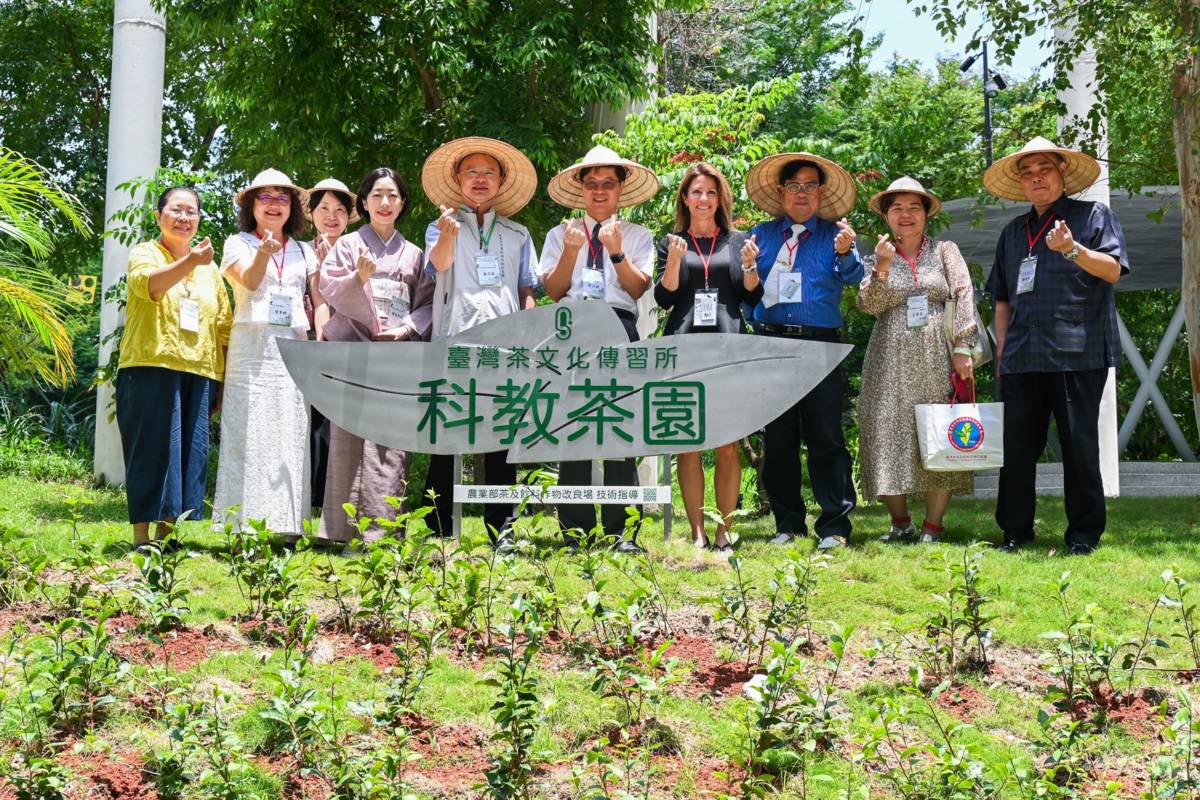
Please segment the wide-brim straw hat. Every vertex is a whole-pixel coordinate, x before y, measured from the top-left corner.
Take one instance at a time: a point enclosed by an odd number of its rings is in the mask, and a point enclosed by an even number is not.
[[[1031,140],[1016,152],[997,160],[983,174],[983,184],[988,191],[1000,198],[1013,201],[1023,202],[1028,200],[1020,181],[1019,170],[1019,161],[1029,155],[1055,153],[1065,161],[1066,168],[1063,174],[1065,193],[1069,195],[1077,194],[1095,183],[1101,171],[1098,161],[1090,155],[1058,146],[1046,138],[1038,136]]]
[[[824,192],[816,215],[827,220],[837,220],[847,215],[853,207],[857,196],[857,189],[853,180],[846,170],[831,160],[806,152],[791,152],[773,155],[759,161],[748,172],[745,183],[750,200],[758,207],[774,217],[783,216],[784,210],[779,198],[779,174],[784,166],[793,160],[808,160],[821,167],[825,175]]]
[[[454,140],[439,147],[427,158],[422,170],[422,186],[426,195],[434,205],[458,208],[463,201],[456,175],[457,165],[466,157],[473,154],[490,155],[500,163],[505,177],[493,204],[497,214],[509,217],[520,211],[532,198],[537,186],[537,174],[532,162],[522,153],[510,144],[488,137],[467,137]]]
[[[287,188],[296,191],[299,195],[302,206],[307,207],[308,199],[308,191],[298,186],[283,172],[273,168],[268,168],[257,174],[250,184],[235,194],[235,201],[240,208],[243,204],[243,200],[247,194],[258,189],[276,186]]]
[[[870,198],[868,205],[870,210],[881,216],[885,216],[881,206],[882,199],[886,196],[894,194],[915,194],[925,198],[930,202],[926,217],[933,217],[941,211],[942,203],[938,197],[925,189],[921,183],[915,179],[908,176],[902,176],[891,183],[886,189],[875,194]]]
[[[347,200],[350,211],[348,224],[352,224],[360,220],[356,205],[356,195],[341,181],[332,177],[322,180],[307,190],[309,200],[305,204],[306,214],[311,219],[311,209],[309,205],[313,196],[320,192],[332,192],[343,195]]]
[[[581,161],[560,171],[550,182],[547,190],[552,199],[560,205],[574,209],[584,209],[586,205],[583,193],[583,186],[580,174],[585,168],[612,167],[624,168],[626,172],[618,207],[625,208],[637,205],[653,198],[660,189],[659,180],[653,171],[631,160],[620,157],[615,151],[603,146],[597,146],[590,149]]]

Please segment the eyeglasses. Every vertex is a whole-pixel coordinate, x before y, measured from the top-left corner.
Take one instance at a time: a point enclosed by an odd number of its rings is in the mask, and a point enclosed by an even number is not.
[[[460,175],[464,175],[471,180],[483,179],[489,181],[498,180],[501,174],[493,170],[485,170],[469,169],[459,173]]]
[[[610,179],[602,181],[584,181],[582,184],[584,189],[589,192],[606,191],[614,191],[621,185],[618,181]]]
[[[789,181],[783,185],[786,191],[792,194],[798,194],[802,192],[805,194],[814,194],[822,185],[818,182],[807,182]]]
[[[266,205],[290,205],[291,201],[291,194],[286,194],[274,195],[267,193],[256,194],[256,200]]]
[[[183,219],[198,219],[200,215],[198,211],[194,211],[189,209],[182,209],[169,207],[164,209],[164,212],[172,216]]]

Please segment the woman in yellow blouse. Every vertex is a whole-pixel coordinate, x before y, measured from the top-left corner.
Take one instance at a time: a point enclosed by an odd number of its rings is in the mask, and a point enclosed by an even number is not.
[[[232,321],[232,308],[224,282],[213,260],[213,249],[207,238],[194,245],[201,210],[199,196],[189,187],[172,187],[159,196],[156,215],[161,235],[158,240],[140,243],[130,250],[125,324],[116,385],[117,418],[124,454],[127,502],[135,549],[149,543],[149,522],[156,522],[156,536],[163,538],[184,511],[194,518],[203,516],[209,445],[209,412],[224,372],[224,358]]]

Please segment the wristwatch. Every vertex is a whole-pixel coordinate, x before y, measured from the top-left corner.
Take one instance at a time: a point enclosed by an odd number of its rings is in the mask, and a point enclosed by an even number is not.
[[[623,252],[619,252],[610,255],[610,260],[613,265],[619,264],[625,260],[625,255]]]
[[[1072,249],[1063,256],[1071,262],[1075,262],[1081,251],[1079,244],[1074,242]]]
[[[750,272],[752,273],[757,272],[758,268],[756,263],[752,263],[752,264],[748,266],[743,264],[743,272]]]

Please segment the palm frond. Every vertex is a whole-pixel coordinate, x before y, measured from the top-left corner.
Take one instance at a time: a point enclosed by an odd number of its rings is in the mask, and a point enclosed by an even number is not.
[[[7,148],[0,147],[0,237],[9,237],[23,246],[36,258],[42,259],[49,255],[55,235],[53,226],[66,224],[84,236],[90,232],[84,207],[78,199],[54,185],[36,163]]]
[[[72,340],[63,321],[63,315],[67,306],[62,285],[44,269],[29,267],[16,279],[0,266],[0,364],[9,374],[30,374],[59,386],[65,386],[75,375]]]

